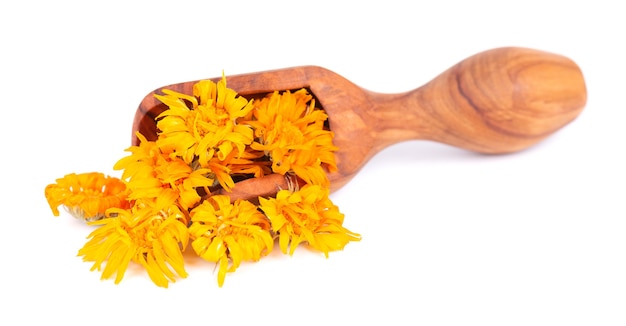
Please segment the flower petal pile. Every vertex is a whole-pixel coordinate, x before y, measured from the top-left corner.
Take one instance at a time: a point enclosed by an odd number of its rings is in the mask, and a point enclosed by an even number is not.
[[[344,216],[329,198],[329,180],[326,173],[336,171],[332,131],[328,130],[327,116],[306,89],[294,91],[276,91],[256,100],[248,100],[226,86],[226,77],[218,81],[204,80],[194,84],[192,95],[166,90],[155,97],[168,107],[154,119],[158,132],[156,141],[150,141],[138,132],[139,145],[127,148],[129,155],[118,160],[113,169],[123,171],[120,179],[97,173],[69,174],[46,187],[45,196],[55,216],[59,215],[58,206],[63,205],[72,213],[98,227],[88,236],[88,242],[78,251],[83,260],[93,262],[92,270],[101,270],[103,280],[115,276],[115,283],[120,283],[130,263],[142,266],[156,285],[166,287],[177,279],[186,277],[183,254],[189,243],[199,257],[218,265],[218,286],[223,286],[226,274],[237,270],[241,263],[257,261],[271,252],[276,238],[283,253],[292,255],[301,243],[328,256],[329,252],[343,249],[350,241],[360,241],[360,236],[343,227]],[[288,189],[276,189],[275,195],[235,199],[229,196],[239,181],[262,177],[269,174],[283,175],[290,182]]]

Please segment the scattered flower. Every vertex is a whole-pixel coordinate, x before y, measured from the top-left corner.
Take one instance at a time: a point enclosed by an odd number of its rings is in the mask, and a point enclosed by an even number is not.
[[[260,208],[270,220],[272,228],[278,235],[280,247],[283,253],[293,255],[296,248],[301,242],[306,242],[311,248],[323,252],[327,258],[329,252],[343,249],[345,245],[351,241],[360,241],[360,235],[352,232],[342,226],[344,216],[328,197],[329,190],[318,185],[306,185],[296,191],[282,190],[277,193],[276,198],[260,198]]]
[[[173,205],[166,209],[156,208],[151,201],[146,203],[137,203],[130,209],[111,208],[107,213],[114,216],[114,218],[106,218],[91,224],[101,226],[88,235],[89,241],[77,252],[86,261],[94,261],[91,270],[101,270],[102,263],[106,263],[102,273],[102,279],[107,279],[116,274],[115,284],[121,281],[130,262],[137,263],[144,267],[152,281],[160,287],[168,287],[169,282],[174,282],[176,275],[185,278],[187,274],[184,268],[184,261],[182,253],[187,246],[189,237],[186,221],[186,215],[178,206]]]
[[[234,272],[239,266],[242,261],[257,261],[272,251],[274,241],[270,232],[270,224],[268,220],[257,208],[254,204],[244,200],[238,200],[232,205],[228,196],[222,195],[217,195],[209,198],[193,209],[190,214],[192,222],[189,229],[192,240],[192,246],[196,253],[205,260],[219,264],[218,281],[219,286],[223,286],[226,272]]]
[[[72,173],[56,180],[56,184],[49,184],[45,189],[45,196],[52,211],[54,216],[60,216],[58,208],[62,204],[72,216],[87,221],[91,221],[98,220],[104,217],[107,209],[115,207],[120,208],[128,208],[130,204],[127,199],[127,194],[126,185],[118,178],[107,176],[101,173],[92,172],[79,174]]]

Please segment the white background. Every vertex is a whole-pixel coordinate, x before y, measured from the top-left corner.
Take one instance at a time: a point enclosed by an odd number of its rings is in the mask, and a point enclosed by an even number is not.
[[[3,193],[0,232],[0,325],[70,324],[111,325],[262,324],[287,325],[385,324],[392,325],[626,325],[626,230],[624,142],[626,138],[624,12],[614,1],[448,1],[416,2],[387,0],[383,1],[171,1],[132,2],[6,1],[0,5],[0,127]],[[95,171],[119,175],[112,167],[130,144],[132,120],[139,101],[156,87],[191,80],[311,64],[328,68],[367,89],[380,92],[404,92],[422,85],[460,60],[481,51],[502,46],[523,46],[566,55],[579,64],[586,78],[589,102],[579,118],[539,145],[510,156],[483,156],[436,143],[415,141],[398,144],[381,152],[346,186],[331,196],[346,216],[344,226],[363,235],[363,240],[325,258],[301,248],[291,257],[275,253],[257,263],[244,264],[218,289],[214,265],[188,255],[188,276],[165,289],[154,286],[143,272],[131,269],[119,285],[103,280],[75,255],[92,229],[66,214],[54,218],[44,198],[44,187],[65,174]]]

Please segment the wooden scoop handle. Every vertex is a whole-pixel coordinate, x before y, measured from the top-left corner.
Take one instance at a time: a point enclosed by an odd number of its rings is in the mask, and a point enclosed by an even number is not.
[[[374,104],[366,119],[370,121],[377,147],[384,147],[396,142],[413,139],[427,139],[482,153],[509,153],[524,149],[538,142],[567,124],[577,117],[586,104],[586,90],[583,76],[578,66],[566,57],[535,50],[515,48],[504,48],[487,51],[473,56],[452,67],[422,87],[406,93],[393,95],[369,93]]]

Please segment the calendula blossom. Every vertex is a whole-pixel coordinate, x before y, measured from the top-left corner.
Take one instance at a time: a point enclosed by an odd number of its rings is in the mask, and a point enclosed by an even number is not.
[[[132,262],[139,264],[144,267],[152,281],[160,287],[168,287],[169,282],[174,282],[177,275],[184,278],[188,275],[184,268],[184,259],[182,254],[189,242],[189,235],[186,222],[188,218],[185,213],[177,205],[172,205],[166,209],[156,208],[151,201],[143,203],[138,201],[131,209],[111,208],[106,214],[116,216],[112,218],[106,218],[91,224],[100,226],[88,236],[90,240],[77,252],[86,261],[94,262],[91,270],[102,270],[102,279],[107,279],[115,275],[115,284],[119,283],[122,279],[128,266]]]
[[[336,171],[334,153],[338,148],[332,144],[333,133],[325,128],[324,124],[328,117],[323,111],[315,107],[315,100],[304,88],[293,93],[289,91],[281,92],[275,92],[259,101],[254,103],[253,119],[246,122],[254,128],[256,140],[250,147],[267,153],[272,161],[272,172],[283,174],[292,172],[309,184],[330,185],[325,171]]]
[[[201,167],[210,169],[223,188],[228,190],[234,186],[231,174],[233,164],[253,165],[253,161],[233,162],[234,158],[241,160],[248,145],[252,144],[253,136],[253,130],[249,125],[239,124],[238,120],[247,115],[252,109],[252,103],[246,99],[237,95],[235,91],[226,87],[226,81],[224,77],[218,83],[208,80],[201,81],[193,85],[193,96],[188,95],[168,90],[163,90],[164,95],[156,95],[157,99],[169,107],[157,117],[157,126],[160,131],[157,142],[158,146],[165,151],[170,151],[175,155],[180,157],[188,164],[192,164],[196,161]]]
[[[192,240],[192,246],[196,253],[205,260],[219,264],[218,283],[222,287],[227,272],[234,272],[243,261],[257,261],[272,251],[273,245],[273,239],[270,233],[270,224],[266,217],[258,211],[256,206],[248,201],[239,200],[231,204],[229,196],[217,195],[211,197],[195,208],[190,211],[191,223],[189,230]]]
[[[137,136],[141,143],[137,146],[132,146],[127,150],[132,154],[121,159],[113,167],[117,170],[123,170],[122,179],[125,180],[130,193],[128,197],[133,200],[144,199],[151,199],[155,201],[157,207],[167,207],[175,203],[179,204],[182,209],[187,209],[196,205],[201,199],[196,188],[209,188],[215,181],[207,176],[211,171],[205,168],[194,169],[194,167],[187,164],[179,157],[163,152],[155,141],[148,141],[139,132]]]
[[[329,190],[319,185],[306,185],[296,191],[284,190],[279,191],[275,198],[259,198],[260,208],[270,220],[273,231],[278,234],[280,249],[285,253],[293,254],[296,248],[300,243],[305,242],[312,248],[322,252],[328,257],[328,252],[343,249],[345,245],[351,241],[360,241],[360,235],[342,227],[344,216],[329,198]]]
[[[56,180],[56,184],[49,184],[45,189],[45,196],[52,211],[54,216],[59,216],[58,206],[63,205],[74,217],[88,221],[97,220],[103,218],[107,209],[112,207],[123,208],[127,208],[131,205],[127,199],[127,190],[125,185],[120,179],[105,175],[101,173],[92,172],[79,174],[72,173]]]

